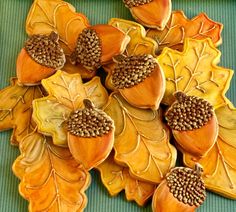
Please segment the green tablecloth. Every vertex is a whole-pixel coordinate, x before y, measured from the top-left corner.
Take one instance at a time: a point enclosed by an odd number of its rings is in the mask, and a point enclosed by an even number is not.
[[[9,78],[15,75],[16,63],[15,65],[16,58],[26,38],[25,28],[25,19],[31,4],[33,0],[0,0],[0,67],[0,87],[1,89],[9,85]],[[183,10],[188,17],[192,17],[201,12],[206,12],[210,18],[224,24],[223,37],[223,44],[219,47],[222,52],[221,65],[236,70],[236,26],[235,28],[236,19],[235,15],[236,11],[236,0],[173,0],[173,10]],[[17,148],[10,146],[9,140],[11,131],[0,133],[0,212],[22,212],[27,211],[28,204],[18,193],[18,180],[12,173],[11,167],[15,158],[20,154]],[[93,182],[86,193],[89,201],[85,211],[92,212],[104,212],[113,211],[111,212],[151,211],[150,202],[146,207],[142,208],[138,207],[135,203],[126,202],[123,192],[114,198],[110,197],[104,187],[102,186],[101,181],[97,172],[92,171]],[[88,16],[92,24],[101,23],[106,23],[112,17],[117,17],[121,18],[132,19],[128,11],[123,5],[121,0],[67,0],[76,7],[78,11],[82,12]],[[236,211],[236,202],[208,192],[207,200],[203,206],[197,211],[228,212]],[[236,105],[236,79],[234,76],[228,96]]]

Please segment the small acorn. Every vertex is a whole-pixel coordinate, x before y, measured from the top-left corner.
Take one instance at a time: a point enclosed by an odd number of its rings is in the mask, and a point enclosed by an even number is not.
[[[63,67],[65,62],[65,56],[63,50],[59,44],[59,38],[58,34],[52,31],[50,35],[44,35],[36,34],[29,37],[25,44],[24,48],[21,51],[18,56],[16,65],[18,82],[21,84],[30,86],[33,85],[40,84],[42,79],[47,78],[55,73],[55,72]]]
[[[113,147],[114,139],[114,125],[113,121],[106,113],[99,109],[95,108],[91,101],[85,98],[83,102],[85,107],[86,108],[77,110],[71,113],[71,114],[67,121],[68,139],[68,145],[71,152],[75,160],[83,165],[85,169],[89,170],[103,162],[107,158],[111,151]]]
[[[132,15],[136,21],[145,26],[151,28],[155,28],[159,30],[163,30],[169,19],[171,14],[172,7],[171,0],[123,0],[123,2],[127,8],[129,8],[130,11]]]
[[[176,100],[167,111],[165,115],[168,124],[172,130],[173,135],[181,151],[185,151],[192,154],[197,157],[201,157],[205,155],[212,148],[216,141],[218,136],[218,129],[219,131],[218,123],[213,107],[209,102],[201,98],[194,96],[188,96],[182,92],[176,92],[174,95]]]
[[[124,33],[120,30],[110,25],[100,24],[91,27],[85,28],[80,34],[77,40],[77,45],[74,51],[71,56],[71,64],[80,64],[89,70],[94,71],[101,67],[103,65],[108,63],[112,61],[112,57],[123,53],[126,47],[130,40],[130,37]]]
[[[156,59],[152,55],[145,54],[141,55],[126,56],[119,57],[117,61],[115,57],[116,64],[112,73],[112,83],[114,86],[126,100],[128,102],[132,105],[141,108],[147,108],[158,109],[162,98],[164,94],[165,90],[165,78],[163,72]]]
[[[167,174],[165,178],[157,188],[154,193],[152,202],[152,206],[153,212],[163,212],[167,211],[176,212],[194,212],[204,201],[206,197],[206,191],[205,187],[204,182],[201,176],[203,171],[202,167],[197,163],[194,170],[186,167],[178,167],[174,168]]]

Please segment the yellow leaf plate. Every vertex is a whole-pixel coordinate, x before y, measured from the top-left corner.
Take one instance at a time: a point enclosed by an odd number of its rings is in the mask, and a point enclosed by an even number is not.
[[[158,44],[158,51],[160,54],[164,47],[167,47],[181,51],[183,47],[184,39],[186,38],[201,39],[210,38],[213,42],[215,46],[221,45],[222,41],[221,33],[223,28],[223,25],[210,19],[205,13],[201,13],[195,17],[189,20],[185,15],[183,11],[173,11],[169,21],[163,30],[151,29],[147,29],[147,36],[153,38]]]
[[[74,160],[68,149],[59,147],[53,145],[50,139],[36,132],[29,134],[21,141],[20,146],[21,155],[16,159],[13,165],[13,171],[20,179],[19,191],[22,196],[29,201],[29,211],[81,211],[87,206],[87,198],[85,194],[85,191],[91,183],[90,174],[82,168],[83,167]]]
[[[112,152],[108,158],[101,164],[97,167],[96,167],[100,172],[102,181],[104,185],[107,189],[111,196],[116,196],[120,191],[125,190],[126,199],[130,201],[134,200],[135,201],[136,201],[138,205],[143,206],[147,201],[153,194],[156,187],[156,185],[147,182],[141,181],[130,175],[129,170],[128,168],[119,165],[115,162],[114,157],[114,153]]]
[[[216,48],[210,39],[198,40],[189,38],[185,39],[185,40],[183,53],[169,48],[164,48],[164,49],[158,59],[159,64],[162,68],[165,74],[166,80],[166,89],[164,97],[162,103],[170,105],[174,102],[174,98],[173,93],[177,91],[182,91],[188,95],[197,96],[207,100],[216,108],[226,104],[227,102],[225,95],[226,91],[228,90],[230,85],[230,81],[233,75],[233,71],[229,69],[224,68],[217,65],[220,61],[221,52]]]
[[[0,91],[0,131],[1,131],[13,128],[13,132],[10,140],[12,145],[18,145],[24,136],[25,136],[29,133],[34,129],[35,125],[32,120],[32,101],[35,99],[40,98],[44,96],[44,92],[42,86],[33,86],[29,87],[25,86],[18,86],[16,78],[11,78],[11,85]]]
[[[207,155],[202,158],[196,158],[188,154],[184,154],[183,158],[184,162],[187,166],[193,167],[194,163],[196,162],[200,163],[203,167],[204,171],[203,178],[208,189],[226,197],[236,199],[236,110],[234,107],[233,109],[226,105],[216,110],[216,114],[218,119],[219,125],[219,133],[217,141],[213,148],[209,152]]]
[[[154,183],[160,183],[160,182],[168,171],[175,165],[177,153],[175,147],[169,143],[170,133],[166,125],[161,121],[162,119],[161,110],[155,111],[147,109],[142,109],[136,108],[130,105],[117,93],[112,93],[108,102],[104,110],[114,121],[115,127],[115,141],[114,145],[115,155],[115,160],[120,164],[124,166],[129,166],[130,174],[141,180],[148,181]]]

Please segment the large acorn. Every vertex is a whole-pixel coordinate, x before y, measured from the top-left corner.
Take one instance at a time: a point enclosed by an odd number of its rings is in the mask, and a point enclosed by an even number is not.
[[[130,40],[130,37],[124,33],[120,30],[110,25],[101,24],[97,25],[84,29],[80,34],[77,40],[77,45],[74,51],[71,56],[71,62],[74,64],[80,64],[89,70],[93,71],[96,70],[103,65],[108,63],[112,61],[113,56],[119,55],[119,54],[123,53],[126,47]]]
[[[159,30],[163,30],[170,17],[172,7],[171,0],[123,0],[123,1],[125,5],[130,11],[132,15],[138,22],[147,27],[151,28],[155,28]]]
[[[206,194],[204,182],[201,176],[203,170],[199,164],[195,164],[195,170],[189,168],[183,167],[178,167],[174,168],[167,174],[165,178],[157,188],[154,194],[152,202],[152,206],[153,212],[194,212],[204,201],[206,197]]]
[[[165,91],[165,78],[163,72],[156,59],[152,55],[145,54],[141,55],[138,55],[118,57],[118,60],[115,60],[116,64],[112,73],[111,81],[114,86],[126,100],[128,102],[132,105],[141,108],[150,108],[155,109],[159,108],[160,103]]]
[[[85,108],[83,109],[72,112],[67,122],[68,134],[68,145],[71,152],[75,160],[83,165],[85,169],[89,170],[103,162],[107,158],[113,147],[114,139],[114,126],[113,121],[106,113],[101,110],[95,108],[91,101],[85,98],[84,103]]]
[[[16,65],[18,82],[21,84],[28,85],[28,86],[33,85],[40,84],[42,79],[47,78],[55,73],[55,72],[63,67],[65,62],[65,56],[63,50],[59,44],[59,35],[52,31],[50,35],[41,35],[39,34],[33,35],[25,42],[25,46],[21,51],[18,56]]]
[[[201,98],[194,96],[188,96],[182,92],[176,92],[174,95],[176,100],[171,106],[166,113],[165,117],[169,125],[172,130],[173,135],[181,151],[185,151],[192,154],[197,157],[201,157],[205,155],[212,148],[216,141],[218,134],[218,122],[212,105],[207,101]]]

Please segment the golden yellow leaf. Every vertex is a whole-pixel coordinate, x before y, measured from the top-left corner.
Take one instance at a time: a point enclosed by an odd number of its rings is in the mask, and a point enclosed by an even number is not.
[[[146,33],[145,28],[141,25],[135,22],[127,20],[116,18],[111,18],[108,24],[118,28],[119,29],[125,33],[130,37],[130,41],[126,48],[126,52],[124,52],[128,55],[129,55],[150,54],[154,56],[155,56],[155,51],[157,47],[157,46],[154,40],[148,37],[146,37]]]
[[[95,77],[87,83],[83,84],[80,74],[71,74],[71,75],[61,71],[59,71],[49,78],[42,80],[42,84],[44,88],[45,88],[49,95],[46,97],[35,100],[33,104],[33,120],[37,123],[39,131],[46,135],[53,137],[53,142],[58,145],[65,146],[67,145],[67,131],[65,123],[71,112],[83,107],[83,101],[86,97],[91,100],[97,108],[101,108],[108,100],[108,96],[107,92],[101,83],[99,77]]]
[[[3,130],[14,129],[11,138],[11,144],[16,145],[20,142],[23,137],[29,133],[34,129],[34,124],[32,121],[32,101],[37,98],[43,97],[44,95],[41,86],[30,86],[32,87],[24,86],[19,86],[17,83],[17,78],[13,78],[11,81],[11,85],[0,91],[0,131]]]
[[[200,163],[203,167],[204,170],[203,177],[207,188],[210,190],[226,197],[236,199],[236,138],[236,109],[232,109],[227,105],[216,110],[216,114],[218,119],[219,125],[219,135],[216,143],[207,155],[202,158],[196,158],[188,154],[184,154],[184,162],[188,167],[193,167],[196,162]]]
[[[176,150],[169,142],[170,133],[168,129],[162,121],[161,111],[154,111],[147,109],[142,109],[136,108],[130,105],[117,93],[112,93],[108,103],[104,110],[114,121],[115,125],[115,142],[114,146],[115,152],[115,159],[117,162],[130,168],[130,173],[141,180],[143,180],[155,183],[159,183],[170,169],[175,165],[176,157]]]
[[[50,34],[52,30],[59,34],[61,43],[64,50],[66,54],[70,54],[74,50],[78,36],[82,31],[85,28],[89,26],[88,18],[81,13],[76,13],[74,7],[68,3],[60,0],[35,0],[31,7],[27,17],[26,24],[26,31],[28,35],[37,34]]]
[[[131,176],[128,168],[118,165],[114,160],[114,154],[113,151],[110,155],[103,163],[96,167],[100,172],[102,181],[104,185],[107,189],[111,196],[115,196],[116,195],[123,190],[125,190],[125,194],[128,201],[130,201],[135,200],[138,205],[143,206],[146,202],[153,194],[156,187],[154,184],[149,183],[142,181],[139,180]]]
[[[25,137],[20,144],[21,155],[16,160],[13,165],[13,170],[16,176],[20,178],[21,181],[19,187],[19,191],[22,196],[29,201],[29,212],[38,211],[81,211],[86,207],[87,199],[84,192],[88,187],[90,183],[90,176],[88,172],[82,169],[81,165],[76,162],[71,155],[68,149],[54,146],[50,140],[37,132],[33,132]]]
[[[159,65],[161,66],[165,74],[166,78],[166,89],[164,97],[162,103],[169,105],[173,104],[174,98],[173,93],[177,91],[182,91],[188,95],[197,96],[203,98],[208,101],[216,108],[226,104],[227,100],[226,99],[225,94],[229,87],[233,72],[232,70],[217,66],[218,62],[219,64],[221,54],[219,50],[215,48],[213,43],[209,38],[204,40],[198,40],[187,38],[189,39],[185,39],[184,48],[183,52],[179,52],[173,49],[165,48],[161,54],[158,58]]]
[[[158,44],[158,51],[160,54],[164,47],[167,47],[181,51],[182,51],[184,40],[186,38],[201,39],[210,38],[213,42],[216,47],[222,43],[221,33],[223,28],[223,25],[210,19],[205,13],[201,13],[195,17],[189,20],[185,15],[183,11],[173,11],[171,16],[167,24],[163,30],[151,29],[147,29],[147,36],[154,39]]]

